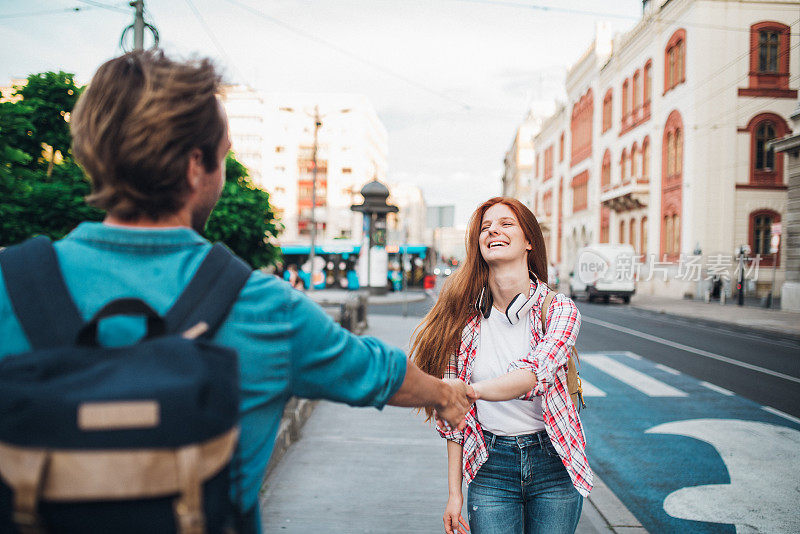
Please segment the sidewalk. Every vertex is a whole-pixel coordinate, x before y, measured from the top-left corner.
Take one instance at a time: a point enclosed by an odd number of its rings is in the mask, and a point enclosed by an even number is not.
[[[443,532],[442,515],[447,497],[446,449],[443,441],[423,417],[408,409],[387,407],[381,412],[371,408],[351,408],[338,404],[320,402],[303,428],[301,439],[291,447],[266,481],[261,503],[263,533],[302,533],[313,531],[343,534],[389,532],[428,533]],[[585,502],[577,532],[582,534],[616,532],[645,533],[636,520],[601,481],[596,481],[595,489]],[[368,333],[407,350],[409,334],[418,322],[418,318],[370,315]]]
[[[389,292],[383,295],[368,295],[368,304],[373,305],[402,304],[404,301],[409,303],[423,301],[426,297],[425,291],[420,290],[411,290],[404,292]],[[351,291],[336,289],[321,289],[323,290],[304,291],[307,296],[322,306],[340,304],[356,294],[361,294],[362,290],[356,291]]]
[[[703,301],[682,299],[674,299],[663,297],[635,294],[630,302],[632,307],[659,313],[681,316],[716,325],[723,324],[742,329],[762,331],[771,334],[778,334],[793,338],[800,339],[800,313],[747,306],[742,307],[728,303],[721,305],[717,300],[707,304]]]

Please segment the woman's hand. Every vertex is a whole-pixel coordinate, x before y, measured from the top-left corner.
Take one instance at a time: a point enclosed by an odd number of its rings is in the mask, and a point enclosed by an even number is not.
[[[448,500],[443,519],[446,534],[466,534],[469,530],[468,524],[461,515],[461,511],[463,503],[463,497],[451,495]]]

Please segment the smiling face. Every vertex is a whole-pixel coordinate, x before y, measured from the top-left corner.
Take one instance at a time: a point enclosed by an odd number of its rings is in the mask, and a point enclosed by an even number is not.
[[[479,237],[480,254],[490,267],[500,263],[520,261],[527,263],[527,254],[532,248],[524,233],[514,212],[510,207],[502,203],[498,203],[487,209],[482,218]]]

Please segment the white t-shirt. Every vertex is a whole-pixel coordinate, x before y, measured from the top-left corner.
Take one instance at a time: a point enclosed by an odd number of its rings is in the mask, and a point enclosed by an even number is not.
[[[530,350],[530,315],[526,313],[526,320],[521,320],[515,325],[511,325],[503,312],[499,311],[493,307],[488,319],[481,317],[479,345],[472,370],[472,383],[497,377],[506,374],[509,364],[525,356]],[[513,436],[537,432],[545,429],[542,412],[541,396],[537,396],[533,401],[513,400],[498,402],[478,400],[476,404],[478,421],[483,428],[496,435]]]

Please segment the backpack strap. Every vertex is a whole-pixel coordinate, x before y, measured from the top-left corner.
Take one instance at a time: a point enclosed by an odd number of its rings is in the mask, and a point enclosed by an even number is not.
[[[208,324],[208,328],[201,335],[210,339],[223,323],[242,289],[252,273],[250,266],[236,256],[224,245],[217,243],[211,249],[203,261],[192,279],[166,315],[167,331],[171,333],[182,332],[202,322]]]
[[[42,236],[37,236],[19,245],[13,246],[0,253],[0,265],[11,305],[32,347],[36,350],[74,344],[78,332],[84,323],[83,319],[68,290],[59,267],[55,250],[49,238]]]
[[[547,311],[555,296],[555,292],[551,291],[548,291],[543,303],[541,310],[541,319],[543,335],[544,333],[546,335],[547,326],[546,328],[546,319]]]

